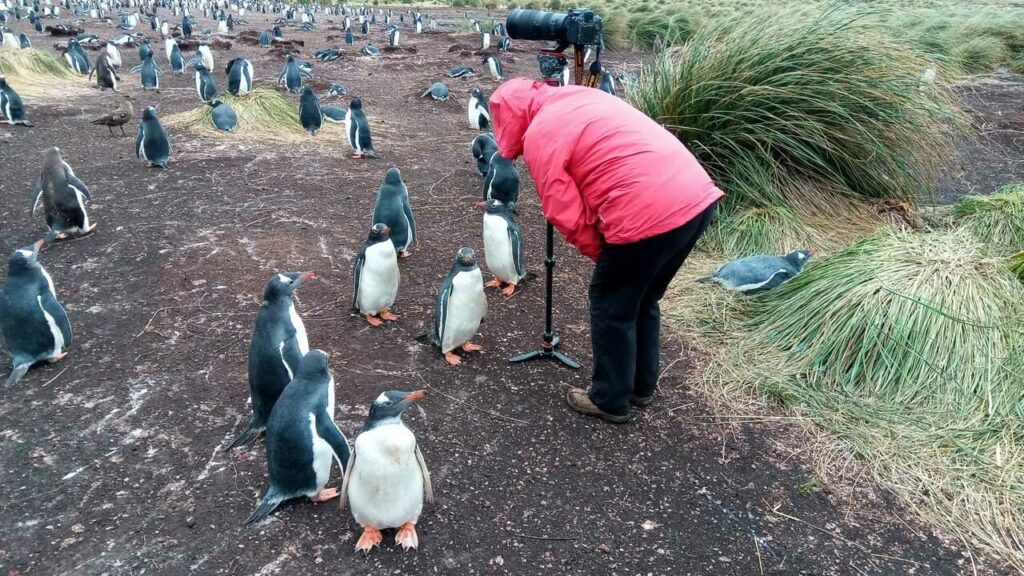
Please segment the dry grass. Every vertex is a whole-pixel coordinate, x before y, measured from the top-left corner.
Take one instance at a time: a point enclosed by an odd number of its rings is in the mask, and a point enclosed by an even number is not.
[[[67,98],[90,91],[88,79],[75,74],[60,58],[50,53],[34,49],[21,50],[0,50],[0,74],[4,75],[7,81],[24,100],[31,101],[53,102],[55,98]]]

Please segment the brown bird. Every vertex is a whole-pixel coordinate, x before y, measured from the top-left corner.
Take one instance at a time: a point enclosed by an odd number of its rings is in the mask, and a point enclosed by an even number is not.
[[[113,134],[112,127],[119,127],[123,135],[127,135],[124,131],[123,126],[129,122],[133,118],[134,110],[130,100],[130,96],[126,94],[124,98],[116,110],[90,122],[95,125],[106,125],[112,136]]]

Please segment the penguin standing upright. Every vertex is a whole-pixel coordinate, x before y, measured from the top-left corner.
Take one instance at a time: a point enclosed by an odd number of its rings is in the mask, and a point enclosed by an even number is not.
[[[487,201],[494,199],[507,206],[509,210],[514,212],[518,198],[519,188],[519,179],[518,172],[513,162],[502,156],[495,150],[488,162],[488,166],[483,185],[483,201],[476,206],[482,208]]]
[[[329,370],[327,356],[322,350],[313,350],[304,355],[292,379],[275,403],[266,427],[266,449],[270,486],[256,509],[244,523],[249,524],[262,520],[285,500],[305,496],[316,502],[327,501],[339,495],[338,489],[325,489],[334,461],[343,472],[350,463],[350,451],[347,439],[334,422],[335,400],[334,379]]]
[[[41,239],[32,246],[15,250],[8,262],[7,276],[0,292],[0,327],[12,359],[13,369],[5,385],[10,386],[18,382],[34,364],[43,361],[55,362],[63,359],[67,353],[63,351],[72,344],[72,333],[68,318],[56,295],[51,277],[38,261],[38,252],[44,243]]]
[[[456,255],[452,268],[444,280],[436,302],[433,329],[429,337],[432,342],[440,348],[447,362],[452,365],[459,365],[462,359],[452,351],[459,348],[466,352],[480,351],[482,347],[471,342],[487,312],[487,302],[484,294],[482,274],[477,264],[474,251],[470,248],[466,247],[460,249]]]
[[[117,84],[119,77],[116,73],[115,68],[110,61],[108,52],[104,51],[98,57],[94,68],[89,74],[89,80],[91,80],[94,73],[96,75],[97,85],[101,91],[105,89],[111,89],[117,92]]]
[[[484,250],[487,267],[494,276],[492,280],[486,283],[484,287],[496,287],[501,288],[504,283],[508,285],[501,291],[507,296],[513,295],[519,282],[527,275],[522,259],[522,235],[520,227],[510,207],[493,198],[487,202],[483,219]]]
[[[201,101],[206,102],[210,101],[215,97],[217,90],[215,81],[206,66],[201,62],[196,62],[194,67],[195,85],[198,95]]]
[[[252,89],[254,72],[251,62],[243,58],[235,58],[228,62],[226,69],[228,81],[228,91],[235,96],[245,96]]]
[[[389,26],[387,34],[389,46],[394,47],[398,47],[400,40],[400,29],[396,26]]]
[[[64,239],[70,234],[87,234],[95,228],[95,223],[91,223],[84,206],[86,198],[91,200],[91,194],[87,186],[75,176],[74,171],[61,157],[59,148],[53,147],[45,151],[43,166],[34,188],[32,214],[42,203],[46,223],[49,230],[47,237],[48,241]]]
[[[20,97],[17,93],[7,82],[4,76],[0,74],[0,112],[3,116],[6,123],[10,125],[17,125],[29,127],[33,127],[35,124],[28,120],[24,106]]]
[[[388,310],[394,303],[398,291],[400,276],[395,248],[389,237],[390,229],[383,223],[375,223],[356,258],[353,270],[353,308],[366,318],[367,322],[374,326],[381,326],[382,320],[393,321],[399,318]]]
[[[489,164],[490,160],[498,148],[495,137],[492,133],[488,132],[476,137],[472,143],[471,152],[476,161],[476,167],[481,176],[486,176],[489,169]]]
[[[148,57],[153,57],[153,51],[150,39],[146,38],[143,42],[139,47],[138,52],[140,62],[145,60]]]
[[[259,40],[259,45],[261,48],[265,48],[269,49],[271,47],[272,39],[272,34],[270,30],[265,30],[260,33]]]
[[[121,55],[114,41],[109,41],[105,47],[105,52],[107,56],[107,62],[115,68],[119,68],[122,64]]]
[[[354,98],[350,103],[346,117],[346,124],[348,139],[349,143],[353,150],[352,158],[358,158],[367,157],[372,158],[376,158],[376,153],[373,147],[371,137],[369,123],[362,109],[361,98]]]
[[[292,55],[288,55],[285,65],[277,81],[278,85],[284,84],[289,92],[298,92],[302,86],[302,74],[297,63]]]
[[[354,35],[350,27],[345,32],[345,44],[349,46],[354,45]]]
[[[214,62],[212,53],[209,46],[206,42],[202,42],[198,47],[197,54],[206,68],[210,71],[214,70]]]
[[[299,118],[303,129],[310,132],[311,135],[315,135],[321,128],[323,123],[323,115],[318,99],[309,85],[303,87],[303,91],[299,103]]]
[[[497,54],[488,52],[485,55],[482,61],[483,63],[488,65],[488,68],[492,76],[495,80],[500,81],[503,79],[503,67]]]
[[[309,351],[307,334],[302,320],[295,307],[292,295],[305,281],[314,277],[313,273],[277,273],[268,281],[257,316],[248,353],[248,376],[253,414],[249,424],[224,450],[250,443],[265,429],[275,403],[282,392],[294,376],[304,355]]]
[[[158,119],[155,107],[149,106],[144,109],[135,144],[137,157],[142,158],[151,166],[165,168],[172,152],[170,137]]]
[[[27,49],[32,48],[31,42],[27,35],[23,32],[19,34],[18,41],[21,49]]]
[[[168,37],[165,41],[165,49],[171,70],[174,74],[180,74],[184,72],[185,67],[185,63],[179,47],[176,41],[173,37]]]
[[[151,50],[146,57],[142,58],[142,62],[130,70],[131,73],[140,72],[140,81],[144,90],[154,89],[159,91],[159,82],[160,70],[154,62]]]
[[[92,68],[91,63],[77,39],[71,38],[63,52],[63,56],[73,71],[80,75],[88,75]]]
[[[424,397],[424,392],[386,391],[374,400],[361,432],[355,441],[354,448],[345,473],[341,491],[341,508],[349,503],[354,519],[364,530],[356,545],[356,550],[367,553],[383,541],[381,529],[398,528],[394,541],[405,549],[418,548],[418,536],[415,529],[425,501],[433,503],[433,492],[428,469],[414,434],[405,426],[401,416],[412,403]]]
[[[490,114],[487,99],[479,88],[475,88],[471,93],[468,103],[468,111],[467,109],[469,123],[472,128],[479,130],[488,130],[490,126]]]
[[[378,191],[373,214],[373,223],[384,223],[390,230],[389,236],[400,257],[404,258],[409,256],[409,248],[416,240],[416,225],[407,188],[402,180],[400,172],[397,167],[392,166],[388,170],[384,179]]]
[[[184,16],[182,20],[181,27],[180,26],[182,37],[186,40],[191,38],[193,32],[193,28],[191,20],[188,16]]]

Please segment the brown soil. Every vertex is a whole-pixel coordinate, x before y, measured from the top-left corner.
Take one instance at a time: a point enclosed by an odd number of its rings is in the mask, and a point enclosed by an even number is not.
[[[589,262],[560,245],[555,317],[567,351],[585,364],[575,373],[549,363],[509,366],[507,356],[537,346],[543,322],[543,282],[535,281],[511,299],[490,293],[490,315],[481,332],[485,349],[454,369],[413,339],[428,328],[436,288],[460,245],[480,248],[479,176],[474,172],[464,108],[471,87],[495,88],[478,59],[447,48],[475,40],[440,32],[404,37],[409,48],[374,59],[357,56],[358,44],[333,63],[316,63],[317,87],[342,81],[376,120],[375,144],[382,160],[352,161],[338,131],[322,133],[302,147],[230,138],[210,140],[174,130],[176,152],[168,170],[147,168],[133,154],[134,121],[126,138],[87,123],[113,106],[110,92],[69,101],[28,102],[35,129],[0,128],[0,216],[5,254],[42,236],[42,222],[25,216],[43,150],[55,144],[94,194],[90,213],[100,226],[94,235],[48,248],[42,257],[72,320],[76,341],[66,362],[34,369],[0,404],[0,574],[673,574],[963,574],[972,566],[964,551],[942,542],[865,481],[846,502],[813,487],[798,441],[767,424],[723,425],[684,383],[691,363],[678,342],[668,341],[659,401],[630,426],[616,427],[576,416],[560,400],[563,385],[586,386],[590,362],[586,298]],[[280,508],[265,524],[241,527],[267,485],[263,443],[228,455],[219,450],[248,420],[245,358],[251,326],[266,280],[278,270],[315,271],[319,277],[298,293],[312,346],[327,350],[337,382],[338,424],[353,439],[370,403],[383,389],[430,388],[420,411],[408,417],[434,474],[437,501],[420,519],[421,549],[404,554],[389,544],[366,558],[352,552],[358,526],[334,504],[300,502]],[[397,323],[375,330],[349,312],[352,259],[369,228],[375,192],[389,162],[399,165],[408,184],[423,239],[404,264]],[[135,96],[136,110],[155,102],[163,117],[199,105],[190,76],[163,75],[161,93],[144,93],[127,69],[138,62],[137,52],[124,49],[124,89]],[[521,211],[530,268],[542,273],[543,220],[525,169]],[[284,59],[237,41],[216,59],[218,85],[225,89],[224,63],[238,53],[252,60],[262,85],[277,77]],[[447,80],[457,100],[437,103],[417,96],[457,64],[477,67],[474,78]],[[505,61],[507,76],[535,74],[534,47],[521,43]],[[305,60],[336,31],[323,21],[315,33],[286,29],[286,37],[303,39]],[[88,31],[111,37],[116,29],[87,22]],[[266,27],[268,18],[251,14],[249,28]],[[370,37],[379,46],[385,43],[380,25]],[[162,45],[154,43],[158,63],[166,67]],[[32,33],[37,47],[53,41]],[[632,59],[612,54],[612,65]],[[200,18],[197,29],[215,26]]]

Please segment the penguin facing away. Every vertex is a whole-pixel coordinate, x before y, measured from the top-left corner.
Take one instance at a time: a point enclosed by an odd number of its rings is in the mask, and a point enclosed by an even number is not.
[[[487,99],[479,88],[475,88],[471,93],[468,103],[468,107],[467,111],[469,123],[472,128],[479,130],[488,130],[491,122]]]
[[[28,118],[22,101],[20,97],[17,93],[7,82],[4,76],[0,74],[0,112],[3,116],[6,123],[10,125],[17,125],[29,127],[35,126]]]
[[[299,117],[302,128],[314,135],[321,129],[323,122],[323,115],[319,101],[312,89],[307,84],[303,89],[299,104]]]
[[[314,277],[313,273],[280,273],[274,275],[267,284],[256,319],[248,354],[248,376],[253,414],[249,424],[224,450],[251,443],[265,430],[273,408],[279,397],[298,370],[300,362],[309,350],[306,330],[293,302],[292,294],[304,282]]]
[[[492,76],[495,80],[500,81],[503,79],[503,67],[496,53],[487,53],[481,62],[488,65],[488,68]]]
[[[483,208],[485,203],[492,199],[496,200],[508,206],[509,210],[514,212],[518,200],[519,186],[519,177],[518,172],[513,162],[505,158],[495,151],[488,162],[488,166],[483,185],[483,202],[477,204],[477,207]]]
[[[444,280],[436,300],[433,330],[429,336],[431,341],[440,348],[447,362],[451,365],[461,364],[461,358],[453,352],[457,347],[466,352],[480,351],[483,347],[469,342],[476,333],[487,312],[487,303],[484,293],[482,274],[476,260],[474,251],[470,248],[466,247],[460,249],[456,255],[452,268]]]
[[[433,490],[425,460],[414,435],[402,421],[402,415],[410,405],[425,396],[424,391],[405,392],[399,391],[387,391],[378,396],[371,405],[369,414],[362,430],[356,439],[342,485],[340,505],[344,509],[347,502],[356,521],[364,530],[356,545],[356,550],[367,554],[384,540],[380,530],[396,528],[395,542],[407,550],[418,548],[418,537],[415,526],[422,511],[424,501],[433,503]]]
[[[287,386],[274,406],[266,430],[267,465],[270,478],[270,486],[258,506],[244,523],[249,524],[262,520],[282,502],[292,498],[306,496],[315,502],[327,501],[339,495],[338,489],[325,489],[334,461],[343,472],[350,463],[350,451],[347,439],[334,422],[335,400],[333,375],[329,372],[327,355],[320,350],[312,350],[303,356],[294,378]]]
[[[284,84],[289,92],[298,92],[302,85],[302,75],[297,63],[292,55],[288,55],[285,65],[277,81],[278,85]]]
[[[131,69],[130,72],[139,72],[141,84],[144,90],[154,89],[159,91],[159,82],[160,70],[153,61],[152,53],[142,59],[142,63]]]
[[[44,243],[41,239],[31,246],[15,250],[8,262],[7,275],[0,293],[0,329],[12,357],[13,369],[5,385],[10,386],[18,382],[34,364],[44,361],[55,362],[62,360],[68,354],[63,351],[72,344],[72,334],[69,320],[56,295],[51,277],[38,261],[38,252]]]
[[[91,223],[84,206],[86,198],[91,200],[91,195],[87,186],[75,176],[74,171],[61,157],[59,148],[53,147],[45,151],[43,166],[34,188],[32,214],[42,203],[45,218],[48,228],[47,241],[66,239],[70,235],[86,235],[95,228],[95,223]]]
[[[117,83],[120,79],[115,70],[114,65],[110,62],[109,53],[105,51],[98,56],[94,69],[89,73],[88,78],[91,82],[93,74],[96,74],[97,84],[101,91],[105,89],[111,89],[117,92]]]
[[[352,158],[376,158],[376,153],[373,147],[371,137],[369,123],[362,109],[362,103],[360,98],[354,98],[350,103],[346,118],[348,141],[353,150]]]
[[[197,61],[194,66],[195,84],[197,93],[201,101],[208,102],[214,98],[217,91],[217,87],[214,79],[209,70],[201,61]]]
[[[228,91],[235,96],[244,96],[252,89],[254,69],[252,64],[247,59],[241,58],[236,58],[229,61],[226,67],[226,72],[228,79]]]
[[[389,236],[390,229],[384,223],[375,223],[357,256],[353,269],[353,307],[373,326],[380,326],[383,321],[394,321],[399,317],[389,311],[397,296],[400,279],[396,250]]]
[[[500,288],[507,283],[507,286],[501,291],[507,296],[513,296],[517,285],[526,275],[522,254],[522,232],[514,214],[507,205],[493,199],[487,202],[483,222],[484,249],[487,266],[494,278],[483,286]]]
[[[149,106],[144,109],[136,139],[135,146],[137,156],[145,161],[151,166],[165,168],[172,152],[171,141],[169,136],[157,117],[155,107]]]
[[[490,160],[497,151],[498,147],[495,138],[492,133],[488,132],[476,137],[473,142],[471,150],[472,154],[476,160],[476,167],[481,176],[485,176],[488,173]]]
[[[390,232],[389,236],[400,258],[408,258],[410,248],[416,239],[416,224],[411,207],[408,191],[397,167],[392,166],[388,170],[378,191],[373,214],[373,222],[386,224]]]
[[[729,290],[751,295],[767,291],[774,288],[800,273],[809,260],[813,252],[808,249],[794,250],[783,256],[761,255],[750,256],[731,261],[719,267],[713,275],[697,279],[699,283],[716,283]]]

